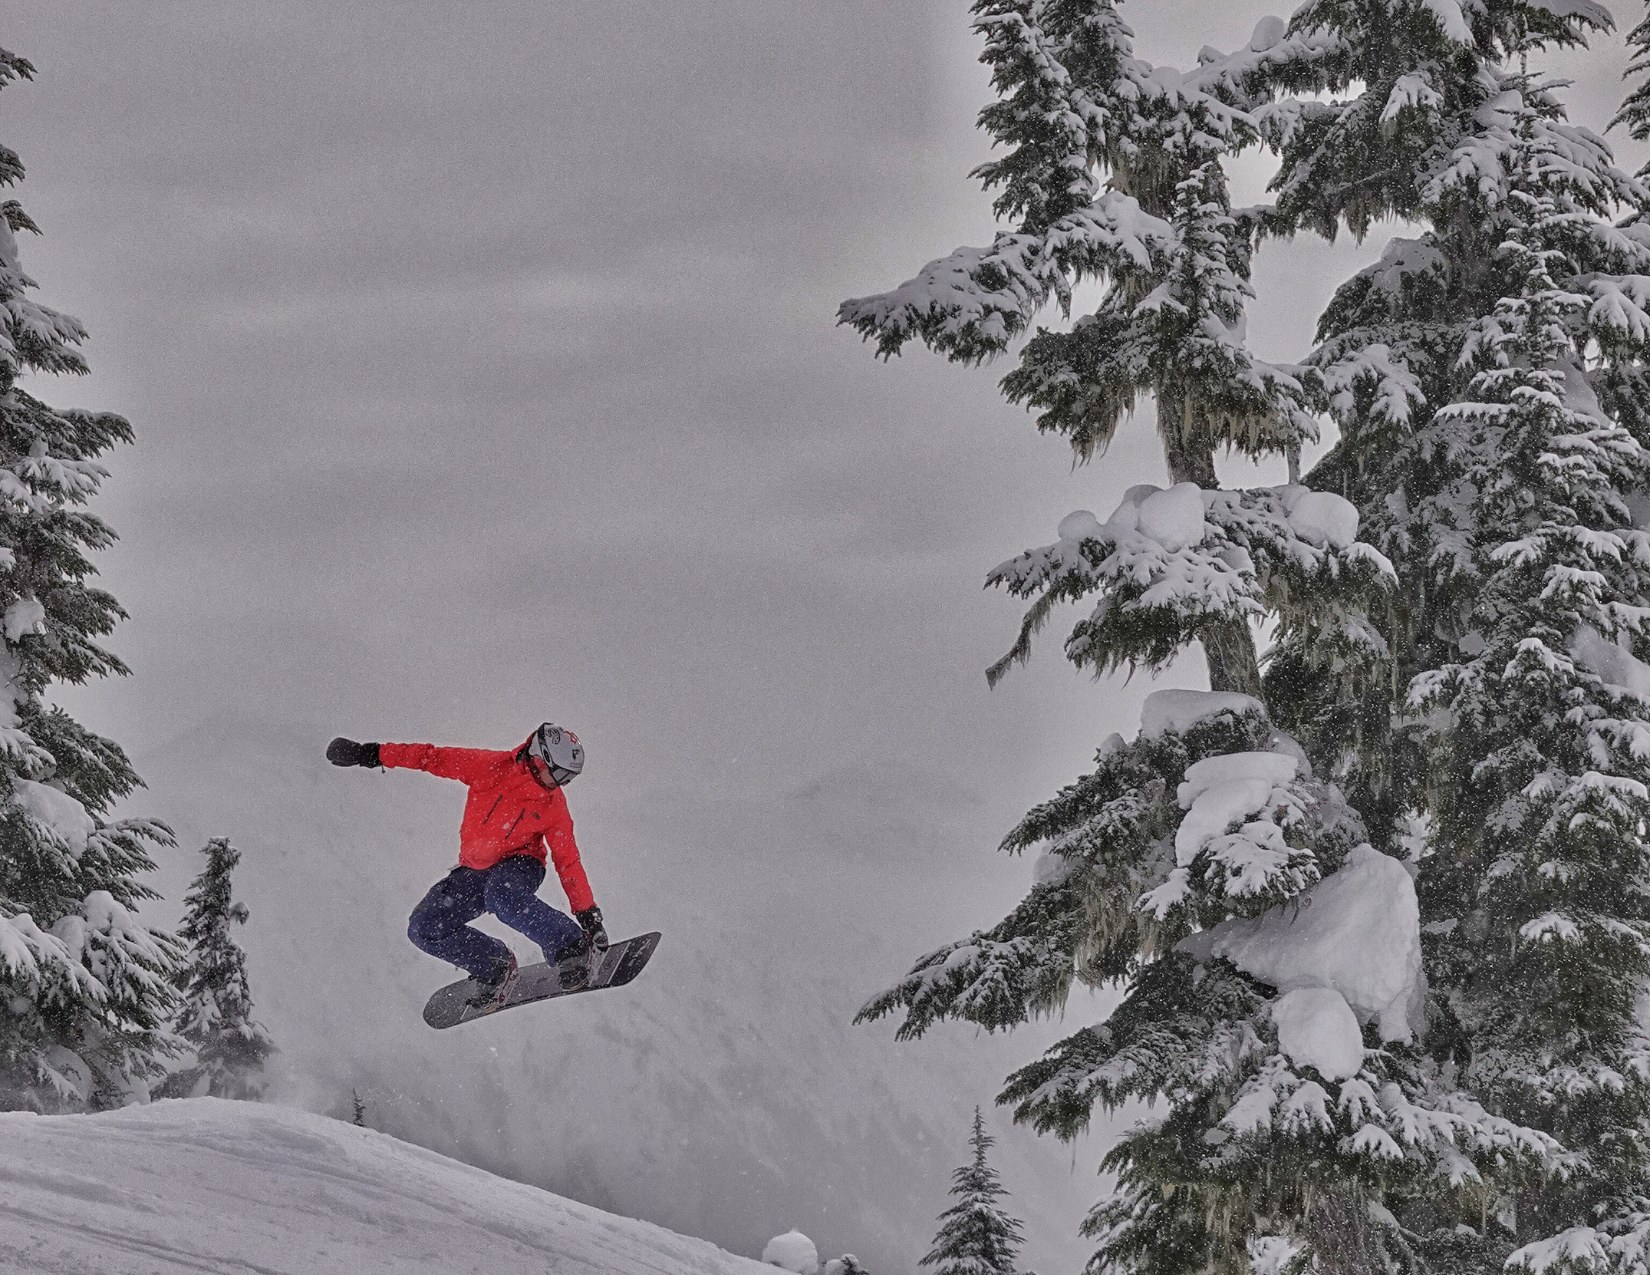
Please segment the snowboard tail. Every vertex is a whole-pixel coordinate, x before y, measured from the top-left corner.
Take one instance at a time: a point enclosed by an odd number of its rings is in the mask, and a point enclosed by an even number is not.
[[[625,985],[636,978],[649,961],[661,937],[660,932],[652,932],[611,944],[596,960],[589,983],[573,992],[561,989],[557,966],[542,962],[524,967],[501,1002],[491,1001],[478,1006],[469,1004],[468,999],[475,987],[474,980],[466,978],[438,989],[429,999],[423,1011],[424,1021],[433,1028],[444,1029],[507,1009],[543,1000]]]

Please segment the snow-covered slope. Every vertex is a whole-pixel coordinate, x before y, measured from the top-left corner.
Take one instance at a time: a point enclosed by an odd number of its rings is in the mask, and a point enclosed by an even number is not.
[[[173,1272],[237,1272],[369,1275],[376,1272],[499,1275],[551,1270],[561,1275],[772,1275],[772,1269],[654,1225],[611,1214],[496,1176],[369,1129],[290,1109],[206,1098],[169,1101],[90,1116],[0,1115],[0,1270],[83,1275],[169,1275]]]
[[[591,880],[615,936],[658,928],[665,937],[646,974],[629,988],[518,1011],[441,1033],[420,1022],[422,1000],[452,972],[406,942],[406,913],[454,859],[463,788],[421,774],[333,769],[320,757],[326,738],[246,724],[202,730],[137,761],[150,786],[133,807],[171,820],[182,838],[158,883],[169,900],[180,900],[207,836],[230,836],[243,853],[235,884],[253,917],[240,935],[248,951],[255,1007],[278,1043],[272,1096],[288,1105],[345,1117],[358,1090],[372,1127],[508,1177],[756,1256],[770,1236],[797,1226],[829,1256],[852,1251],[879,1274],[912,1268],[929,1245],[978,1102],[1000,1141],[994,1156],[1030,1235],[1026,1264],[1040,1270],[1076,1269],[1089,1250],[1076,1227],[1101,1186],[1093,1171],[1103,1146],[1071,1150],[1012,1126],[990,1107],[1006,1073],[1076,1021],[989,1039],[968,1026],[944,1025],[923,1041],[896,1044],[890,1023],[853,1027],[854,1010],[925,951],[998,919],[1021,894],[1030,866],[992,852],[1003,824],[967,786],[941,778],[845,770],[783,798],[755,803],[649,790],[613,775],[614,758],[582,777],[569,796]]]

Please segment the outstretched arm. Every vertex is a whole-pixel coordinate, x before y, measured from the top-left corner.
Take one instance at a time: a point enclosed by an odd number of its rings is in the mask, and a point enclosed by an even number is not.
[[[435,746],[430,744],[405,744],[385,743],[377,746],[380,763],[386,767],[416,769],[439,777],[469,782],[478,777],[489,767],[512,755],[492,750]]]

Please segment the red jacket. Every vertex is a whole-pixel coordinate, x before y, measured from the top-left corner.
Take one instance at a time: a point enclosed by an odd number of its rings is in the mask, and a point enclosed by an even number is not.
[[[469,792],[460,830],[460,865],[477,869],[488,869],[510,855],[525,854],[544,862],[547,851],[574,912],[594,907],[594,898],[582,866],[565,797],[560,789],[548,790],[537,781],[517,752],[445,747],[423,744],[384,743],[379,746],[379,759],[385,767],[415,769],[467,784]]]

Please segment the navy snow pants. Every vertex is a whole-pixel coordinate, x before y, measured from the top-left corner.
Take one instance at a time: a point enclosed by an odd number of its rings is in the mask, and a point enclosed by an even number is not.
[[[433,886],[410,915],[407,937],[421,950],[460,967],[474,977],[491,980],[501,972],[510,954],[507,945],[467,924],[487,911],[537,944],[552,963],[578,945],[585,935],[578,922],[540,900],[535,892],[546,876],[546,865],[529,855],[512,855],[487,870],[458,866]]]

